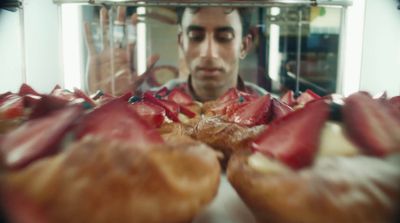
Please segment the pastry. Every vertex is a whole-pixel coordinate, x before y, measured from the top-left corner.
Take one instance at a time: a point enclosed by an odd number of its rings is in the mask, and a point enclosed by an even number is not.
[[[3,203],[10,219],[18,221],[19,216],[28,215],[33,212],[37,213],[39,219],[44,219],[48,222],[156,222],[190,222],[215,196],[218,188],[220,176],[220,168],[216,153],[206,145],[188,137],[175,135],[171,138],[162,138],[158,131],[139,116],[126,101],[118,98],[82,114],[77,107],[69,107],[58,110],[48,116],[28,121],[22,126],[4,137],[1,142],[0,149],[5,171],[0,177],[0,181]],[[13,212],[21,201],[29,207],[21,207],[20,212]],[[63,120],[63,125],[56,125],[59,120]],[[53,126],[60,126],[55,132]],[[36,137],[22,137],[30,134]]]
[[[206,117],[197,122],[196,125],[190,131],[186,131],[193,138],[207,144],[217,151],[222,152],[223,156],[221,163],[224,169],[226,166],[227,162],[232,154],[237,151],[247,148],[249,142],[253,139],[267,127],[264,125],[260,125],[252,127],[248,127],[233,123],[227,122],[218,117]]]
[[[346,222],[397,222],[400,202],[400,140],[399,136],[400,124],[398,113],[389,106],[362,93],[357,93],[345,98],[342,110],[342,122],[329,122],[330,108],[326,100],[316,100],[274,122],[252,142],[251,147],[252,151],[248,150],[233,155],[228,165],[227,174],[229,180],[239,195],[252,211],[259,222],[289,223]]]
[[[105,222],[141,222],[145,223],[158,222],[188,222],[208,204],[216,194],[219,182],[220,174],[219,165],[214,152],[205,145],[197,142],[182,140],[171,145],[165,144],[153,145],[145,148],[115,140],[111,141],[100,137],[92,137],[88,136],[66,148],[66,151],[55,156],[37,161],[24,169],[6,174],[3,180],[3,192],[16,191],[35,202],[37,208],[42,211],[44,218],[51,222],[67,223],[90,222],[96,223]]]

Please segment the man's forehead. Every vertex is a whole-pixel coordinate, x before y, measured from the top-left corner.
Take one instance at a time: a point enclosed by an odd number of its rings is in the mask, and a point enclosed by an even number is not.
[[[233,8],[219,7],[203,7],[201,8],[186,8],[183,14],[182,21],[182,26],[185,27],[192,25],[212,27],[223,27],[228,26],[241,28],[241,23],[240,16],[237,9]]]

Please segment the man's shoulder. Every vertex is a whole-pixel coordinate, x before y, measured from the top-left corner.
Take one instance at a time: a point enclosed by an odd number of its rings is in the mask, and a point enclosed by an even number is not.
[[[181,79],[171,79],[164,84],[160,86],[151,88],[152,91],[157,91],[161,89],[162,88],[168,88],[166,89],[171,90],[175,88],[179,88],[185,91],[187,91],[188,87],[187,80]]]
[[[261,95],[265,95],[269,92],[259,86],[253,83],[245,81],[244,83],[245,85],[246,91],[248,91],[250,93]]]
[[[172,79],[170,80],[160,87],[165,87],[169,89],[171,89],[175,88],[180,87],[187,84],[187,80],[183,79]]]

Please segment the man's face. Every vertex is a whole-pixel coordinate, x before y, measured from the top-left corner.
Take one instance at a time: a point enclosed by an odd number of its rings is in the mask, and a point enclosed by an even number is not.
[[[222,88],[227,89],[236,85],[240,58],[245,56],[247,51],[245,42],[243,42],[242,33],[242,27],[240,17],[238,11],[226,8],[221,8],[212,7],[208,8],[202,8],[194,12],[190,9],[186,9],[183,15],[182,22],[182,31],[179,37],[179,43],[182,48],[186,63],[192,76],[192,83],[195,88],[201,88],[208,91],[216,91]]]

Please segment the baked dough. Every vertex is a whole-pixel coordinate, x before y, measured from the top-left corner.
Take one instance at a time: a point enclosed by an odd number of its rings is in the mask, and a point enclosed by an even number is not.
[[[319,157],[312,167],[303,169],[299,171],[294,171],[288,168],[267,168],[262,171],[254,169],[248,162],[252,152],[244,152],[233,155],[228,165],[227,174],[229,180],[242,199],[252,211],[259,222],[290,223],[352,223],[356,222],[371,223],[384,223],[395,222],[395,215],[399,212],[400,184],[400,154],[392,155],[386,159],[382,159],[358,155],[353,157],[327,156]]]
[[[65,151],[55,156],[39,160],[22,170],[15,172],[7,173],[3,179],[5,193],[10,190],[20,192],[37,203],[51,222],[66,223],[106,223],[114,222],[125,223],[188,222],[206,206],[216,195],[220,178],[220,167],[214,151],[204,144],[187,138],[176,138],[173,142],[169,141],[165,144],[144,147],[91,137],[86,138],[69,146]]]
[[[248,143],[261,133],[266,127],[266,125],[262,125],[251,127],[242,126],[238,124],[227,122],[216,116],[210,117],[204,117],[194,126],[192,131],[188,131],[191,137],[207,144],[216,150],[222,152],[225,158],[222,161],[222,165],[225,166],[230,157],[234,152],[249,148],[248,147]]]

